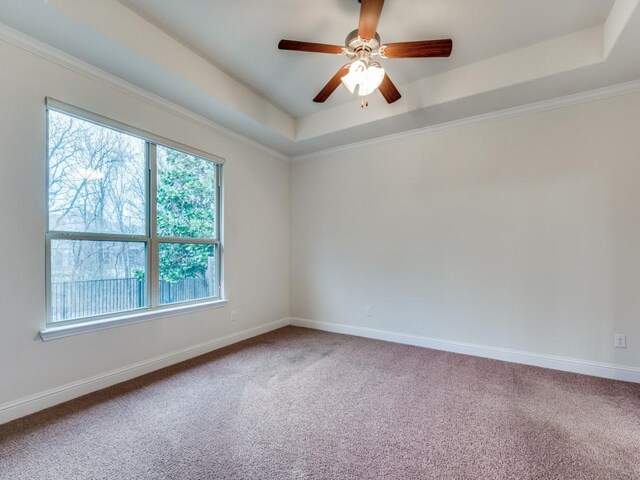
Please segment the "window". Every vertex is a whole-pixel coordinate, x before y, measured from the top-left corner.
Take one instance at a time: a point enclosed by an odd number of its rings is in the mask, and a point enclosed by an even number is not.
[[[203,303],[221,298],[221,254],[220,223],[221,159],[48,99],[47,104],[48,128],[48,226],[46,239],[48,327],[79,323],[112,317],[121,317],[124,313],[157,309],[182,303]]]

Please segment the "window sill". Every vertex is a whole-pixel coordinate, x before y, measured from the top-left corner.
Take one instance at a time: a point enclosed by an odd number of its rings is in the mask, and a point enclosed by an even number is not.
[[[129,314],[121,316],[85,322],[76,324],[45,328],[39,332],[42,341],[48,341],[75,335],[92,332],[155,319],[175,316],[187,313],[223,307],[228,303],[228,299],[222,299],[201,303],[168,307]]]

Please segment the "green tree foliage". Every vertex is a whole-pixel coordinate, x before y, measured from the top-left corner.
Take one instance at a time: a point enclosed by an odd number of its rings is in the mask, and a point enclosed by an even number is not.
[[[157,213],[157,224],[158,236],[163,237],[211,238],[215,236],[216,221],[215,217],[216,209],[215,203],[217,183],[215,166],[212,162],[177,151],[158,146]],[[204,277],[207,270],[209,258],[213,253],[212,245],[192,244],[178,244],[164,243],[160,249],[160,276],[162,280],[173,282],[190,277]]]

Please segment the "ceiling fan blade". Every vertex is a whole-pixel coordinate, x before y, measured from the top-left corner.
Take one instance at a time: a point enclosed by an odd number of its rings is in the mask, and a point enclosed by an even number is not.
[[[401,94],[399,92],[396,87],[387,75],[385,74],[384,78],[381,84],[378,88],[381,93],[389,104],[393,103],[401,98]]]
[[[384,46],[382,56],[389,58],[407,58],[430,57],[447,57],[451,54],[453,43],[451,39],[442,39],[438,40],[433,40],[393,43]]]
[[[337,88],[340,85],[342,77],[346,75],[349,71],[349,65],[345,65],[340,69],[322,89],[316,96],[313,101],[317,103],[322,103],[326,101],[329,97]]]
[[[384,2],[384,0],[361,0],[361,7],[359,21],[358,33],[360,37],[366,40],[372,39],[375,36],[380,18]]]
[[[322,44],[316,43],[281,39],[277,47],[282,50],[287,50],[318,53],[337,54],[343,54],[343,47],[335,45]]]

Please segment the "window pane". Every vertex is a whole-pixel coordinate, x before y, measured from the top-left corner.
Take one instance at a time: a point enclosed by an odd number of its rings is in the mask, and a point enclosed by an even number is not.
[[[146,264],[145,243],[139,242],[86,241],[82,240],[60,240],[52,239],[51,244],[51,321],[56,322],[79,318],[101,315],[141,308],[147,306],[146,291]]]
[[[49,110],[49,220],[50,230],[81,232],[128,234],[144,235],[146,220],[145,206],[146,188],[146,168],[145,141],[59,112]]]
[[[166,304],[193,300],[210,297],[217,297],[219,289],[216,272],[217,252],[216,245],[198,244],[187,244],[163,243],[159,245],[160,283],[159,287],[160,304]]]
[[[164,147],[158,145],[157,152],[157,235],[161,237],[216,238],[216,194],[217,190],[216,163],[178,151]]]

